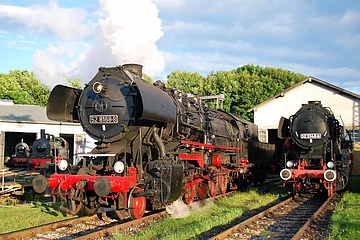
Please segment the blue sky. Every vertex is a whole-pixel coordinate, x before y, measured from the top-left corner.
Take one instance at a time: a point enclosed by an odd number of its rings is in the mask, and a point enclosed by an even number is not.
[[[45,83],[52,87],[57,83],[64,82],[64,76],[81,76],[85,83],[95,74],[99,65],[106,66],[117,65],[129,62],[138,62],[144,65],[144,72],[156,79],[163,79],[172,71],[177,69],[193,72],[199,72],[205,76],[211,71],[229,70],[249,63],[264,66],[278,67],[316,77],[359,94],[360,90],[360,1],[308,0],[193,0],[120,0],[116,1],[104,0],[94,1],[50,0],[2,0],[0,7],[0,50],[2,54],[0,65],[0,72],[7,72],[13,69],[31,69]]]

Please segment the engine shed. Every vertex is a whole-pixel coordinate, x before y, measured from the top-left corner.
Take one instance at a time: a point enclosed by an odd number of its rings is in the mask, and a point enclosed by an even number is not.
[[[302,81],[286,89],[280,93],[272,97],[248,110],[248,112],[254,112],[254,123],[258,125],[260,137],[263,136],[262,141],[275,144],[281,146],[282,142],[277,136],[278,127],[279,121],[282,116],[288,118],[295,113],[301,106],[309,101],[321,101],[321,104],[325,107],[329,107],[340,122],[349,131],[353,141],[354,141],[354,169],[353,174],[360,175],[360,95],[354,93],[314,77],[310,76]]]
[[[78,158],[78,154],[89,152],[95,145],[93,139],[84,132],[80,124],[74,123],[66,123],[49,120],[46,115],[46,109],[47,108],[33,105],[14,104],[12,100],[8,100],[0,99],[0,169],[4,168],[5,163],[9,160],[14,153],[16,144],[20,142],[21,139],[31,147],[32,143],[37,139],[40,138],[41,129],[44,129],[46,133],[52,134],[56,137],[63,137],[69,144],[69,155],[74,164]]]

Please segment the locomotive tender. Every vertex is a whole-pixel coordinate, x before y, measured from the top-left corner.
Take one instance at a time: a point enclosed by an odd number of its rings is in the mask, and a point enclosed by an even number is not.
[[[52,174],[47,180],[42,174],[33,179],[34,190],[39,193],[43,192],[48,188],[52,189],[53,200],[59,197],[62,203],[69,202],[69,209],[62,204],[60,209],[75,216],[80,210],[86,215],[93,215],[100,206],[112,207],[121,219],[128,217],[135,219],[142,218],[146,208],[153,210],[159,209],[180,198],[189,204],[196,198],[201,200],[207,197],[225,193],[229,188],[234,189],[241,187],[252,179],[263,181],[264,171],[272,155],[267,153],[266,159],[253,158],[253,163],[249,162],[248,149],[259,147],[249,142],[257,142],[257,126],[221,110],[209,109],[204,103],[193,97],[187,97],[178,90],[165,88],[165,84],[158,80],[153,86],[142,79],[142,65],[127,64],[121,66],[106,68],[101,67],[92,80],[81,90],[58,85],[52,90],[47,107],[47,115],[49,119],[59,121],[80,122],[85,132],[98,141],[95,148],[89,153],[84,155],[76,174]]]
[[[310,191],[317,190],[327,191],[329,197],[337,191],[343,190],[348,185],[352,164],[352,142],[350,136],[347,131],[336,118],[330,108],[323,107],[320,101],[309,101],[308,104],[303,104],[301,108],[293,115],[288,119],[282,117],[279,122],[278,137],[286,140],[283,146],[284,152],[282,162],[284,169],[281,170],[280,175],[286,185],[292,185],[293,194]]]

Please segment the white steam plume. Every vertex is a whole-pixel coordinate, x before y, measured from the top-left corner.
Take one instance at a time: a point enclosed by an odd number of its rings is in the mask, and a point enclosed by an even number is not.
[[[94,37],[93,42],[87,44],[79,42],[81,39],[77,42],[61,42],[56,44],[52,44],[45,50],[38,50],[34,55],[34,72],[38,78],[51,87],[60,82],[66,83],[64,75],[72,77],[80,76],[84,82],[88,82],[95,74],[100,66],[115,66],[127,63],[135,63],[142,64],[144,68],[143,72],[151,76],[162,72],[165,67],[165,62],[163,54],[157,48],[156,43],[163,35],[161,28],[161,21],[158,16],[158,8],[149,0],[99,0],[101,10],[96,12],[96,14],[101,14],[97,24],[88,24],[93,26],[92,34]],[[69,28],[76,29],[76,26],[68,26]],[[63,51],[64,48],[68,50]]]
[[[173,218],[184,218],[188,216],[191,212],[196,212],[208,209],[214,207],[215,204],[213,200],[206,199],[200,202],[194,202],[189,205],[185,204],[182,200],[177,200],[172,203],[171,204],[166,206],[166,210],[169,215]]]

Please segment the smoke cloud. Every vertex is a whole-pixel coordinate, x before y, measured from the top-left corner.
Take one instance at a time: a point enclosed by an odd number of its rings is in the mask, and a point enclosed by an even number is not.
[[[189,205],[185,204],[182,200],[178,200],[169,205],[166,206],[166,210],[169,215],[173,218],[184,218],[188,216],[191,212],[196,212],[211,208],[216,204],[211,200],[207,199],[206,199],[201,202],[194,202]]]
[[[37,50],[33,57],[33,69],[36,76],[43,82],[51,87],[59,83],[67,83],[67,78],[71,79],[80,77],[84,83],[88,82],[96,73],[99,67],[115,66],[127,63],[137,63],[144,66],[143,72],[151,76],[161,73],[165,67],[164,54],[157,49],[156,43],[163,35],[161,28],[161,21],[158,16],[159,11],[151,0],[99,0],[100,9],[91,15],[92,18],[97,17],[97,23],[91,22],[86,26],[91,32],[91,39],[79,37],[76,41],[62,41],[49,44],[47,49],[43,50]],[[69,29],[77,29],[75,25],[68,24]],[[77,36],[85,36],[81,31]]]

